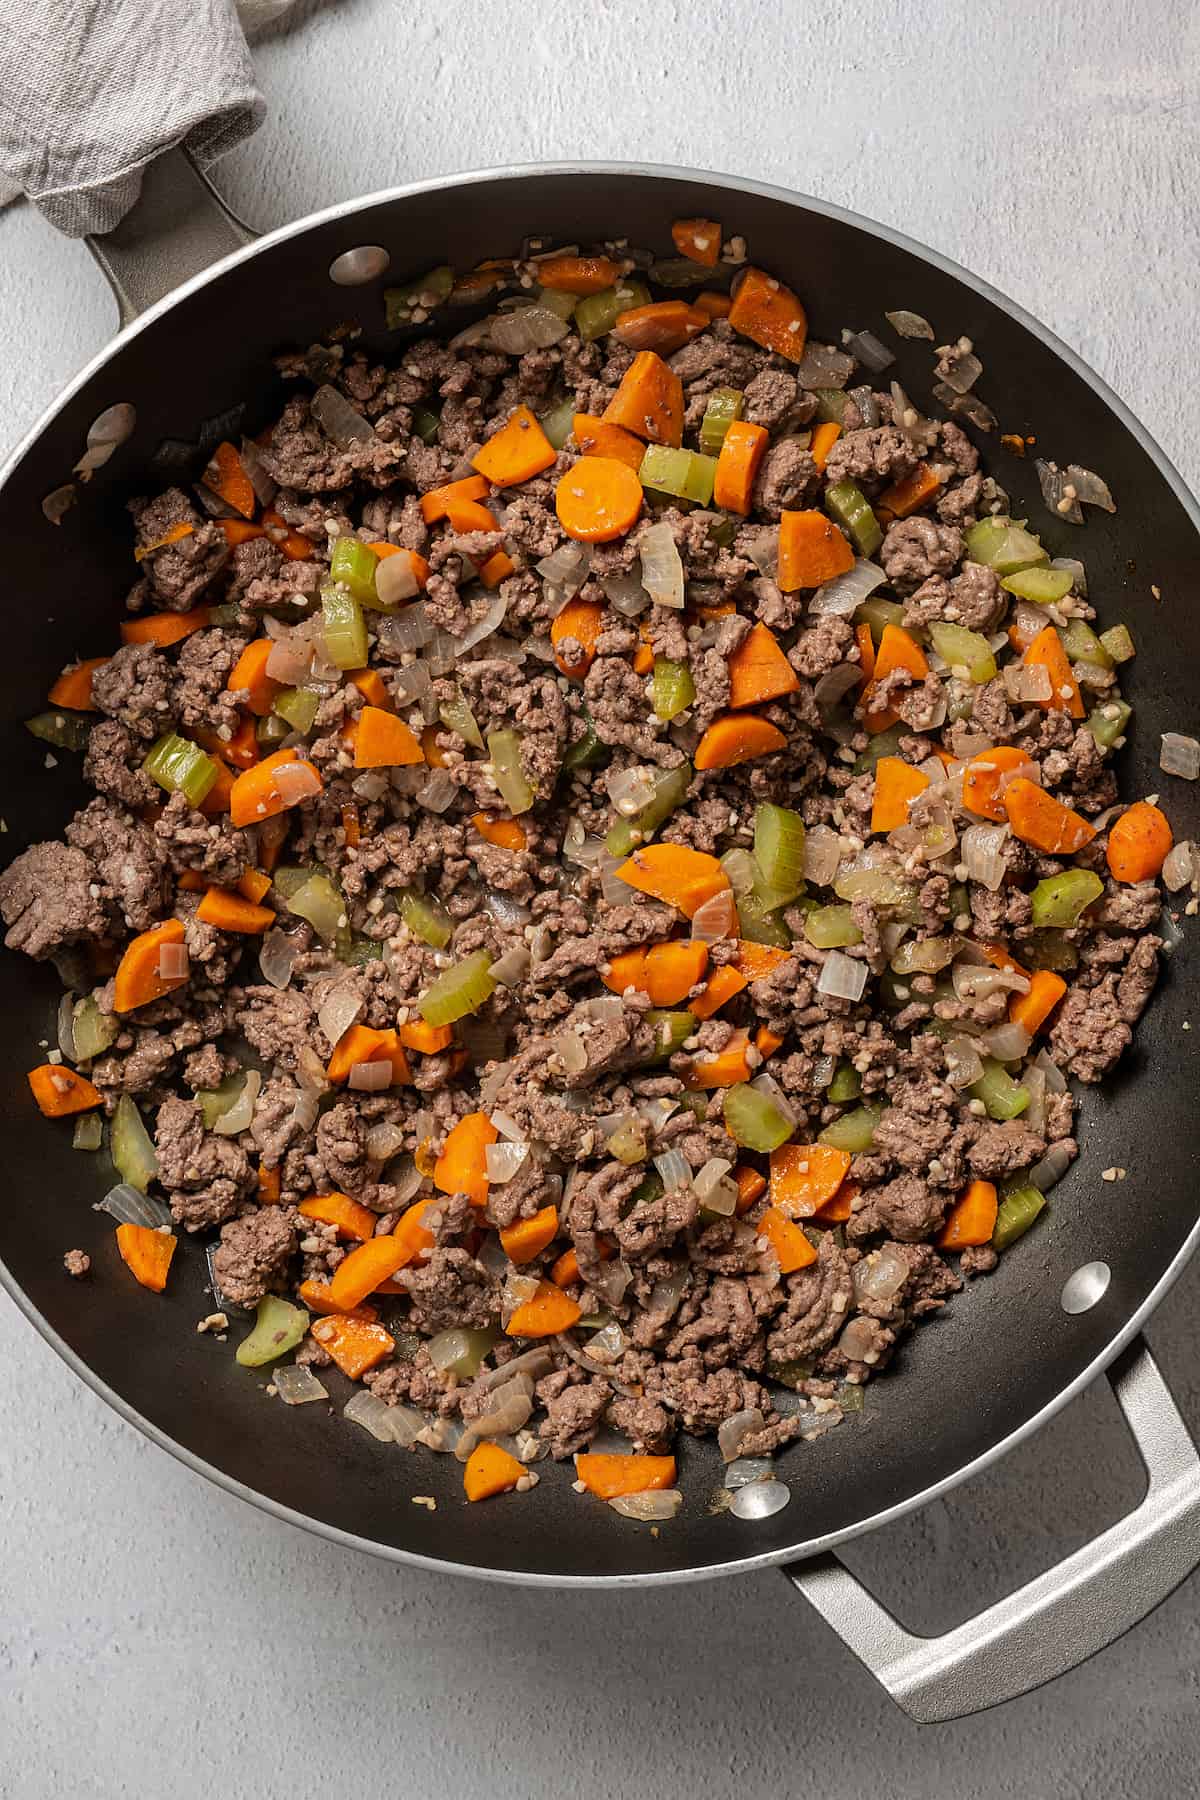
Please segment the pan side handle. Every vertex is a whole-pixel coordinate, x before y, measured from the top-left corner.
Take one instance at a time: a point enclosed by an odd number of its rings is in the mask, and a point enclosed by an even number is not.
[[[1200,1562],[1200,1458],[1166,1384],[1144,1340],[1138,1338],[1107,1372],[1146,1469],[1148,1486],[1137,1508],[1067,1559],[974,1618],[939,1637],[926,1638],[908,1632],[831,1553],[784,1570],[787,1576],[910,1717],[923,1724],[964,1717],[1029,1691],[1076,1667],[1150,1613]]]
[[[108,281],[118,305],[122,328],[187,279],[200,273],[222,257],[253,242],[256,234],[229,210],[207,178],[183,149],[175,147],[145,168],[141,198],[111,234],[85,240]]]

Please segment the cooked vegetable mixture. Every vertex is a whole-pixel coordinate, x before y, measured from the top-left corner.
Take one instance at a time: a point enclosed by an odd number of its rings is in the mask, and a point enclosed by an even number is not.
[[[862,383],[894,359],[870,331],[809,346],[803,303],[706,220],[681,220],[666,263],[612,245],[435,272],[387,295],[388,326],[405,333],[388,364],[340,342],[281,357],[282,414],[254,440],[221,443],[197,485],[133,502],[135,582],[118,648],[67,667],[31,728],[57,751],[79,751],[95,796],[57,840],[28,847],[0,879],[7,945],[60,969],[59,1049],[28,1080],[43,1114],[72,1119],[82,1152],[107,1144],[122,1180],[105,1201],[127,1269],[151,1291],[169,1284],[177,1228],[209,1245],[214,1318],[290,1403],[323,1397],[330,1365],[363,1386],[346,1411],[377,1436],[459,1454],[470,1500],[533,1485],[535,1458],[578,1456],[578,1481],[634,1518],[668,1518],[676,1506],[676,1434],[717,1434],[727,1463],[759,1458],[838,1423],[903,1335],[1034,1226],[1076,1150],[1069,1076],[1096,1083],[1124,1051],[1158,976],[1161,873],[1181,888],[1195,869],[1153,798],[1121,807],[1110,765],[1131,718],[1117,682],[1137,646],[1122,623],[1098,633],[1082,563],[1051,554],[1010,508],[957,419],[924,417],[895,382]],[[935,352],[939,400],[975,426],[995,422],[971,391],[982,365],[964,339]],[[1097,476],[1047,465],[1060,516],[1112,500]],[[421,335],[465,302],[477,305],[458,337]],[[901,336],[934,336],[917,314],[893,314]]]

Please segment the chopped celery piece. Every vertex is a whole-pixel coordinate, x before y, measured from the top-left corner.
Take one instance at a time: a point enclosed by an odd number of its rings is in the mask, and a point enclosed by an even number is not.
[[[842,1104],[858,1098],[861,1094],[861,1077],[851,1062],[843,1060],[838,1064],[833,1077],[826,1091],[826,1098],[832,1103]]]
[[[912,883],[902,880],[893,868],[883,867],[856,868],[852,866],[840,870],[832,884],[839,899],[851,902],[864,898],[878,905],[902,909],[915,900],[916,890]],[[921,915],[918,907],[914,917],[905,922],[921,924]]]
[[[360,603],[349,591],[332,583],[326,583],[322,589],[322,609],[324,642],[329,659],[342,669],[361,669],[368,661],[368,632]]]
[[[291,733],[291,728],[285,718],[273,713],[256,719],[255,734],[256,743],[264,750],[268,752],[278,749]]]
[[[898,755],[901,737],[912,735],[910,728],[901,722],[870,738],[867,748],[859,754],[852,766],[851,773],[855,776],[873,772],[881,758]]]
[[[344,899],[338,888],[325,873],[319,872],[311,875],[285,899],[288,911],[306,920],[325,943],[333,943],[347,927]]]
[[[304,886],[316,871],[311,867],[299,867],[281,864],[274,872],[272,878],[273,885],[280,897],[286,900]]]
[[[233,603],[225,603],[209,608],[209,623],[214,626],[230,626],[237,623],[241,612],[239,606]]]
[[[539,286],[531,298],[532,303],[555,314],[563,320],[569,320],[577,303],[576,296],[562,289],[554,288],[546,288]]]
[[[379,559],[377,553],[357,537],[347,534],[337,538],[333,546],[330,565],[331,579],[345,586],[360,604],[370,606],[377,602],[375,579]]]
[[[1111,694],[1089,715],[1086,725],[1102,749],[1111,749],[1124,734],[1133,710],[1126,702]]]
[[[72,1140],[72,1147],[77,1150],[93,1152],[99,1149],[102,1141],[102,1127],[100,1115],[94,1113],[77,1115]]]
[[[103,1012],[93,996],[86,996],[75,1004],[72,1027],[77,1059],[81,1062],[93,1059],[109,1048],[118,1035],[120,1028],[117,1018]]]
[[[969,918],[971,911],[969,886],[965,883],[956,882],[951,884],[949,896],[949,901],[951,908],[951,922],[964,916]]]
[[[757,806],[754,821],[754,860],[766,887],[783,896],[785,903],[804,892],[805,827],[800,814],[791,809],[764,801]]]
[[[742,391],[730,388],[721,388],[708,395],[705,412],[700,426],[699,437],[702,450],[712,455],[718,454],[722,446],[730,424],[741,419],[744,399]]]
[[[791,1137],[796,1123],[769,1094],[762,1093],[746,1082],[728,1087],[723,1094],[723,1113],[726,1125],[735,1142],[745,1148],[762,1153],[770,1152],[780,1147]]]
[[[1072,587],[1073,578],[1070,571],[1058,568],[1037,566],[1023,569],[1001,580],[1001,587],[1018,597],[1043,606],[1053,604],[1065,597]]]
[[[1104,884],[1100,876],[1092,871],[1075,868],[1038,881],[1031,894],[1032,923],[1036,927],[1069,928],[1076,924],[1082,912],[1104,893]]]
[[[769,1364],[768,1371],[770,1379],[784,1386],[794,1390],[803,1382],[812,1378],[815,1367],[815,1358],[795,1358]]]
[[[243,1367],[257,1368],[270,1363],[298,1346],[308,1329],[309,1315],[307,1311],[269,1293],[257,1303],[255,1327],[236,1349],[236,1361]]]
[[[439,305],[448,298],[454,283],[454,270],[448,265],[442,265],[407,283],[384,290],[386,325],[389,330],[413,323],[417,312],[424,312]]]
[[[480,750],[485,749],[484,740],[474,715],[460,688],[456,686],[449,700],[439,704],[439,714],[442,724],[454,731],[473,747]]]
[[[695,698],[695,687],[689,664],[674,661],[664,656],[656,656],[654,663],[652,685],[652,702],[657,717],[665,721],[674,719],[691,705]]]
[[[1030,568],[1050,563],[1049,555],[1037,538],[1008,517],[988,517],[968,529],[965,538],[968,558],[990,568],[1001,577],[1013,575]]]
[[[709,538],[721,548],[731,548],[736,538],[740,520],[729,515],[711,517],[708,527]]]
[[[1133,658],[1136,653],[1135,645],[1128,627],[1123,623],[1119,623],[1100,634],[1099,641],[1113,663],[1122,663]]]
[[[1008,1248],[1029,1229],[1046,1205],[1045,1196],[1036,1187],[1026,1185],[1012,1191],[999,1203],[991,1244],[994,1249],[1002,1251]]]
[[[230,1110],[240,1096],[245,1085],[247,1075],[242,1071],[237,1071],[222,1080],[218,1087],[210,1090],[196,1090],[195,1099],[201,1110],[206,1129],[213,1130],[221,1117]]]
[[[137,1106],[129,1094],[122,1094],[118,1100],[112,1121],[110,1135],[110,1152],[114,1165],[123,1180],[145,1195],[151,1180],[159,1173],[156,1153]]]
[[[1001,1063],[992,1058],[984,1058],[984,1074],[968,1090],[971,1096],[982,1101],[990,1118],[999,1121],[1010,1120],[1020,1115],[1029,1106],[1030,1096],[1028,1089],[1015,1082]]]
[[[585,719],[584,733],[569,746],[562,759],[562,772],[569,775],[599,763],[608,754],[608,747],[597,735],[589,719]]]
[[[622,1210],[626,1216],[641,1207],[650,1204],[661,1198],[664,1190],[662,1180],[657,1171],[651,1170],[634,1191],[629,1200]]]
[[[78,751],[86,748],[90,734],[92,721],[84,714],[55,709],[35,716],[25,721],[26,729],[36,738],[59,748]]]
[[[613,856],[626,856],[638,844],[649,840],[683,802],[693,777],[691,763],[685,762],[656,778],[653,797],[632,820],[617,820],[605,839],[607,851]]]
[[[1112,660],[1100,639],[1083,619],[1072,618],[1060,633],[1065,651],[1072,662],[1084,661],[1096,664],[1103,668],[1112,669]]]
[[[898,603],[873,595],[859,604],[854,613],[854,621],[869,623],[874,644],[878,648],[884,628],[889,624],[902,625],[904,608]]]
[[[766,906],[754,888],[737,895],[736,902],[740,937],[751,942],[787,949],[792,941],[789,929],[779,914],[778,908]]]
[[[432,1025],[450,1024],[479,1010],[495,990],[496,982],[491,973],[491,954],[481,949],[445,970],[419,998],[418,1007],[425,1021]]]
[[[527,779],[522,765],[520,736],[515,730],[505,729],[487,735],[487,748],[497,788],[514,816],[527,811],[533,806],[535,798],[534,790]]]
[[[817,417],[820,422],[843,424],[847,397],[844,391],[838,389],[814,390],[817,401]]]
[[[716,468],[716,459],[687,450],[650,443],[644,454],[637,474],[644,488],[707,505],[712,497]]]
[[[306,734],[311,730],[320,706],[320,695],[312,689],[300,687],[282,690],[273,701],[274,711],[285,720],[292,730],[302,735]]]
[[[696,1029],[697,1022],[692,1012],[649,1008],[642,1017],[651,1025],[655,1035],[654,1048],[648,1060],[656,1062],[663,1061],[678,1050]]]
[[[452,1374],[462,1380],[471,1381],[477,1376],[483,1361],[503,1335],[497,1328],[452,1328],[436,1335],[428,1344],[430,1359],[440,1374]]]
[[[825,496],[825,509],[840,527],[844,529],[854,545],[860,557],[870,558],[884,540],[882,530],[868,500],[856,483],[843,480],[827,488]]]
[[[1047,928],[1031,932],[1021,943],[1021,960],[1032,969],[1042,969],[1060,972],[1068,972],[1078,967],[1078,950],[1062,930]]]
[[[371,962],[382,960],[383,954],[383,945],[377,940],[363,937],[351,938],[343,947],[340,943],[337,952],[338,960],[351,967],[361,967]]]
[[[977,685],[981,685],[995,678],[997,671],[995,659],[987,639],[981,635],[957,624],[934,621],[929,626],[930,636],[937,652],[954,671],[964,667],[971,681]]]
[[[807,914],[805,921],[805,934],[811,944],[820,949],[840,948],[862,943],[862,933],[853,921],[851,905],[824,905]]]
[[[183,792],[192,806],[198,806],[208,794],[218,777],[218,764],[194,743],[173,733],[166,733],[157,740],[144,759],[143,770],[168,793]]]
[[[419,405],[412,409],[412,433],[428,445],[436,440],[440,424],[439,414],[425,406]]]
[[[733,276],[733,265],[726,263],[706,265],[684,256],[654,260],[650,267],[650,278],[658,285],[671,290],[699,287],[722,289],[728,288]]]
[[[628,1167],[645,1160],[648,1152],[646,1121],[636,1114],[629,1114],[607,1140],[607,1153]]]
[[[856,1154],[868,1151],[873,1143],[875,1131],[883,1115],[883,1106],[864,1104],[833,1121],[820,1132],[818,1138],[820,1143]]]
[[[563,400],[541,415],[539,421],[544,434],[555,450],[561,450],[569,437],[573,428],[574,406],[572,400]]]
[[[616,285],[597,294],[580,298],[574,308],[574,317],[579,336],[586,343],[611,331],[622,312],[651,303],[650,290],[641,281],[624,279]]]
[[[407,889],[401,896],[399,908],[402,921],[411,934],[434,949],[443,949],[449,942],[453,933],[453,924],[449,916],[437,902],[429,897]]]
[[[862,1384],[846,1382],[839,1387],[836,1397],[837,1403],[843,1413],[862,1412],[865,1406],[865,1392]]]

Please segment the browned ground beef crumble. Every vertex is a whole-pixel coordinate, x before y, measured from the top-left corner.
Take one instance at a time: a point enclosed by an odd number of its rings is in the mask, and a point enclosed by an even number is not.
[[[822,477],[809,447],[817,396],[798,385],[793,367],[717,322],[668,360],[682,379],[688,444],[716,387],[744,388],[744,416],[772,432],[747,521],[712,535],[729,517],[653,499],[628,537],[594,547],[581,598],[606,603],[605,580],[637,571],[642,531],[664,519],[683,557],[690,610],[651,606],[632,621],[606,604],[598,650],[582,681],[557,670],[546,637],[563,597],[532,566],[567,542],[555,516],[554,483],[576,458],[572,439],[547,472],[499,496],[494,532],[425,524],[417,497],[469,471],[469,456],[522,403],[602,413],[631,359],[619,344],[565,339],[519,357],[427,339],[409,344],[390,368],[341,345],[280,360],[293,388],[259,453],[281,518],[312,545],[310,560],[290,560],[268,536],[231,546],[180,487],[131,505],[138,546],[151,546],[182,521],[193,530],[144,558],[132,612],[219,607],[219,622],[172,647],[126,646],[97,673],[85,772],[97,795],[57,840],[25,849],[0,879],[7,945],[38,959],[113,947],[171,913],[186,924],[189,985],[120,1019],[116,1041],[88,1070],[110,1110],[131,1094],[153,1125],[162,1191],[179,1226],[212,1239],[218,1301],[244,1307],[334,1271],[352,1245],[296,1210],[306,1197],[336,1190],[364,1203],[387,1232],[415,1196],[412,1157],[428,1170],[455,1121],[480,1107],[505,1114],[532,1147],[516,1177],[491,1189],[484,1214],[452,1195],[428,1215],[435,1248],[398,1278],[408,1297],[374,1297],[396,1347],[365,1379],[378,1396],[448,1418],[479,1416],[487,1370],[522,1348],[504,1336],[473,1384],[438,1376],[424,1347],[430,1333],[503,1323],[506,1270],[494,1231],[556,1203],[559,1235],[521,1274],[544,1274],[569,1245],[578,1256],[581,1313],[620,1325],[605,1361],[589,1356],[586,1329],[549,1342],[533,1425],[551,1456],[567,1457],[608,1429],[651,1451],[758,1408],[742,1451],[760,1455],[830,1422],[830,1398],[884,1368],[904,1330],[997,1260],[986,1244],[951,1262],[931,1246],[950,1204],[972,1177],[1002,1182],[1037,1163],[1053,1143],[1074,1155],[1072,1096],[1050,1091],[1033,1121],[992,1122],[947,1080],[946,1037],[1001,1021],[1009,996],[958,1000],[942,978],[890,978],[893,917],[864,899],[853,905],[871,978],[859,1004],[817,990],[826,953],[807,942],[801,909],[788,909],[792,951],[656,1067],[644,996],[610,996],[602,983],[613,957],[676,931],[674,911],[635,892],[606,903],[597,869],[561,859],[567,824],[602,838],[614,819],[607,785],[620,770],[678,768],[729,700],[728,657],[758,620],[780,638],[800,685],[760,710],[786,733],[785,751],[696,777],[659,838],[714,854],[749,846],[755,805],[768,798],[839,834],[847,857],[869,836],[874,776],[852,768],[868,737],[846,704],[832,721],[815,690],[822,677],[859,658],[850,621],[810,614],[811,593],[783,593],[760,564],[762,537],[786,509],[819,505],[826,483],[853,479],[871,499],[930,459],[944,474],[929,511],[888,524],[877,559],[910,627],[946,620],[988,634],[1003,624],[1010,600],[991,571],[966,559],[964,529],[1006,504],[962,429],[947,421],[919,446],[880,393],[869,425],[852,399]],[[203,925],[184,874],[227,885],[260,862],[258,834],[164,797],[141,770],[148,745],[167,729],[227,740],[242,716],[225,683],[246,641],[312,613],[335,539],[344,532],[409,548],[428,558],[427,621],[460,638],[491,604],[474,573],[498,549],[512,557],[502,627],[456,664],[437,662],[427,703],[380,613],[371,655],[397,710],[418,734],[431,726],[457,793],[445,811],[423,808],[408,777],[356,771],[340,731],[364,704],[357,686],[329,669],[307,748],[325,791],[292,813],[287,865],[320,865],[339,885],[360,962],[347,967],[270,891],[296,961],[285,989],[259,973],[260,942]],[[678,1148],[694,1173],[713,1157],[734,1157],[719,1093],[685,1089],[693,1051],[715,1052],[741,1024],[765,1025],[783,1041],[767,1065],[809,1138],[845,1110],[825,1098],[835,1060],[857,1070],[864,1099],[887,1106],[871,1144],[850,1165],[858,1190],[845,1226],[811,1227],[818,1260],[783,1279],[757,1228],[765,1197],[739,1218],[705,1215],[690,1185],[634,1202],[647,1170],[608,1157],[602,1120],[643,1107],[653,1156]],[[1011,700],[1000,678],[975,691],[943,669],[917,684],[901,673],[882,695],[905,721],[896,754],[914,764],[1001,740],[1024,748],[1045,786],[1087,818],[1109,813],[1115,781],[1086,724]],[[1105,897],[1069,932],[1069,991],[1044,1041],[1064,1072],[1097,1082],[1124,1051],[1157,978],[1159,890],[1105,879]],[[444,965],[478,950],[533,953],[529,973],[458,1030],[468,1056],[412,1054],[413,1082],[378,1095],[326,1087],[320,1070],[333,1052],[317,1016],[334,986],[357,997],[360,1023],[382,1028],[417,1018],[416,1001]],[[993,892],[919,845],[882,850],[916,882],[906,937],[1004,941],[1019,962],[1035,955],[1028,890],[1067,863],[1007,839],[1003,880]],[[485,843],[470,817],[503,810],[486,755],[435,721],[460,689],[482,732],[515,728],[536,799],[519,852]],[[192,1093],[251,1063],[264,1078],[250,1128],[231,1138],[206,1129]],[[697,698],[670,726],[657,719],[632,660],[643,627],[655,652],[689,664]],[[443,953],[404,929],[395,905],[409,888],[437,898],[455,928]],[[332,384],[370,425],[364,436],[338,443],[317,423],[310,396]],[[562,758],[591,728],[606,760],[563,777]],[[568,1075],[553,1040],[577,1028],[587,1067]],[[882,1300],[864,1277],[883,1252],[896,1277]],[[280,1203],[259,1204],[258,1170],[279,1171]],[[432,443],[414,435],[414,408],[440,415]],[[1103,832],[1075,862],[1105,873]],[[322,1367],[329,1355],[310,1335],[298,1360]],[[360,838],[346,842],[345,807],[357,806]],[[1076,593],[1059,618],[1095,616]],[[71,1250],[66,1269],[85,1275],[89,1257]]]

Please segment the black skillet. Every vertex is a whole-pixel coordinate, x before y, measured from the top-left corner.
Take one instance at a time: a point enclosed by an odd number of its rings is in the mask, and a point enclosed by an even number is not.
[[[1197,962],[1180,952],[1114,1080],[1082,1096],[1082,1155],[1033,1233],[906,1345],[893,1373],[869,1390],[866,1417],[780,1459],[791,1505],[757,1523],[710,1515],[706,1501],[721,1479],[714,1445],[683,1442],[684,1511],[656,1536],[571,1489],[571,1467],[547,1467],[535,1494],[466,1510],[455,1459],[386,1448],[321,1406],[291,1410],[263,1396],[264,1381],[196,1337],[195,1321],[208,1310],[203,1253],[189,1244],[164,1298],[152,1300],[120,1270],[108,1221],[89,1209],[112,1177],[71,1150],[69,1133],[32,1117],[24,1073],[53,1027],[58,981],[19,955],[0,956],[0,1004],[11,1026],[0,1045],[0,1110],[10,1203],[0,1209],[0,1275],[16,1303],[79,1374],[129,1420],[195,1469],[283,1518],[389,1559],[497,1579],[559,1586],[688,1580],[780,1564],[916,1718],[949,1718],[1023,1691],[1072,1666],[1143,1616],[1200,1560],[1200,1462],[1138,1332],[1196,1245],[1196,1076]],[[981,387],[1008,431],[1033,433],[1047,456],[1087,462],[1110,481],[1120,510],[1079,530],[1044,515],[1031,467],[984,440],[990,465],[1057,554],[1082,554],[1105,621],[1127,620],[1139,647],[1126,686],[1137,716],[1120,781],[1131,796],[1167,787],[1179,835],[1200,836],[1195,790],[1158,773],[1159,732],[1195,724],[1200,615],[1193,605],[1200,511],[1146,431],[1071,351],[994,290],[893,232],[814,200],[728,178],[633,166],[521,168],[423,183],[345,204],[251,242],[182,157],[151,168],[142,205],[113,237],[92,246],[115,287],[127,328],[58,399],[5,467],[0,504],[8,583],[2,739],[8,847],[55,835],[82,794],[69,757],[47,776],[42,746],[21,729],[69,653],[100,654],[110,643],[130,574],[127,497],[164,483],[153,457],[165,440],[198,440],[203,424],[240,407],[243,428],[256,432],[281,406],[271,356],[351,319],[370,348],[394,354],[397,340],[382,329],[381,282],[334,286],[330,263],[357,246],[383,246],[393,279],[513,252],[532,231],[563,243],[621,236],[662,251],[677,216],[716,216],[805,299],[818,340],[849,324],[880,329],[883,311],[906,307],[932,318],[940,335],[972,337],[986,365]],[[1151,1475],[1147,1498],[1129,1518],[1010,1600],[938,1641],[911,1638],[845,1573],[831,1547],[930,1500],[1004,1453],[1107,1368]],[[41,502],[67,480],[95,417],[120,401],[136,407],[136,430],[55,528]],[[903,343],[895,372],[919,404],[929,396],[929,345]],[[60,1258],[74,1244],[92,1252],[92,1280],[68,1281]],[[1068,1277],[1097,1263],[1076,1285],[1091,1304],[1072,1314],[1061,1302]],[[1119,1187],[1097,1179],[1110,1163],[1130,1171]],[[436,1496],[436,1511],[410,1504],[413,1492]]]

